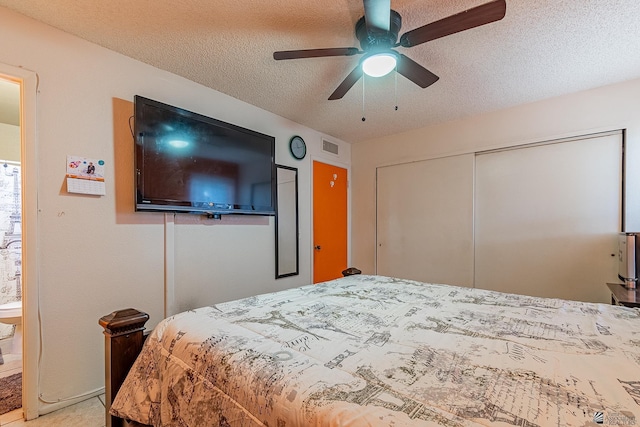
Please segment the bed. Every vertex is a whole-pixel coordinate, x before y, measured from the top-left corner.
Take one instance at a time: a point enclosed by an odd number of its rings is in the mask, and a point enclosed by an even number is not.
[[[634,425],[640,415],[640,311],[618,306],[541,298],[377,276],[355,275],[332,281],[205,307],[172,316],[157,324],[136,359],[109,410],[112,416],[154,426],[240,426],[244,427],[345,426],[547,426]]]

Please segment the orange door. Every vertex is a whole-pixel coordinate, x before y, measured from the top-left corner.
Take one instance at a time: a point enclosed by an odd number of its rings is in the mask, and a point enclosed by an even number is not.
[[[342,271],[347,268],[347,170],[343,168],[313,161],[313,219],[314,259],[314,275],[313,282],[316,283],[342,277]]]

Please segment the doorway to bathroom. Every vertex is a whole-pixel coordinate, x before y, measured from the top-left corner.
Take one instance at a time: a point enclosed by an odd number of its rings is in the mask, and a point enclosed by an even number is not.
[[[23,380],[16,383],[22,387],[22,408],[0,417],[0,424],[5,425],[11,420],[23,418],[27,420],[36,419],[39,415],[39,383],[40,369],[38,364],[40,343],[40,324],[38,312],[39,289],[38,284],[38,197],[37,184],[38,178],[36,128],[36,107],[39,75],[25,67],[0,63],[0,81],[15,84],[20,89],[17,105],[14,97],[13,115],[18,114],[18,118],[12,120],[19,123],[19,136],[17,146],[12,146],[20,155],[13,154],[13,162],[18,163],[18,184],[21,195],[19,215],[19,224],[14,222],[14,233],[19,230],[21,239],[21,256],[19,276],[21,303],[18,318],[21,314],[22,338],[22,363],[18,365]],[[7,97],[0,94],[0,108],[4,108],[7,102]],[[15,317],[11,329],[20,333]],[[13,177],[13,170],[7,158],[7,169]],[[11,204],[15,207],[15,197],[12,190]],[[4,137],[0,132],[0,145],[4,146]],[[0,162],[0,172],[4,174],[4,162]],[[16,280],[12,283],[17,294]],[[8,129],[10,125],[0,127]],[[10,314],[6,318],[17,316]],[[10,180],[12,186],[16,181]],[[15,341],[12,338],[11,347]]]
[[[22,373],[23,369],[22,346],[22,195],[20,108],[21,91],[19,82],[0,78],[0,420],[22,407]]]

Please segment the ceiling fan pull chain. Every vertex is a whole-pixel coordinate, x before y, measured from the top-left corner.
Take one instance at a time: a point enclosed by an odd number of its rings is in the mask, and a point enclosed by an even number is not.
[[[365,116],[365,84],[366,76],[364,73],[362,78],[363,84],[362,95],[363,93],[362,104],[362,119],[363,123],[366,119]]]
[[[398,77],[397,69],[397,65],[396,63],[395,72],[395,111],[399,110],[398,109],[398,100],[397,83],[397,75]]]

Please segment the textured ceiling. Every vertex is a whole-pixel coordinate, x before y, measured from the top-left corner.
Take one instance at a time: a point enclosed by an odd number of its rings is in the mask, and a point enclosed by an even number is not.
[[[274,61],[272,51],[283,50],[359,46],[354,34],[355,23],[363,13],[362,0],[334,0],[312,1],[286,0],[253,1],[241,0],[119,0],[99,1],[77,0],[0,0],[1,5],[123,54],[182,76],[292,120],[349,142],[355,142],[559,95],[640,77],[640,0],[507,0],[506,16],[503,20],[400,51],[439,76],[441,80],[423,90],[400,75],[366,79],[359,81],[341,100],[327,101],[328,97],[358,62],[359,56]],[[484,3],[489,0],[391,0],[392,8],[403,16],[401,33]]]

